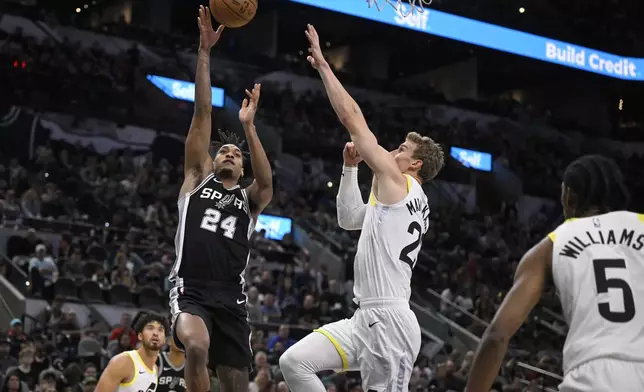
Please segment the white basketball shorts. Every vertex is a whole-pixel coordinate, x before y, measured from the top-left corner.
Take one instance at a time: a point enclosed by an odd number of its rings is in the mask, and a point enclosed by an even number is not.
[[[559,392],[613,392],[620,391],[629,392],[644,391],[644,362],[634,362],[609,358],[599,358],[581,364],[568,372],[564,377],[563,381],[559,386]]]
[[[315,331],[323,334],[329,338],[342,358],[342,368],[337,371],[360,370],[363,382],[363,390],[380,392],[389,391],[396,392],[407,391],[413,367],[421,347],[421,334],[418,320],[405,299],[374,299],[372,300],[361,300],[360,306],[351,319],[345,319],[323,326]]]

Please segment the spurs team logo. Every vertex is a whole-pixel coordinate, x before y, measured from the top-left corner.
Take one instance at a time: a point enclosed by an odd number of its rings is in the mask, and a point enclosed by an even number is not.
[[[215,203],[215,207],[219,209],[222,209],[231,204],[233,204],[236,198],[234,195],[230,194],[225,196],[217,202]]]
[[[201,190],[200,194],[200,198],[205,199],[215,200],[216,202],[214,206],[218,209],[221,210],[226,207],[231,205],[239,209],[246,211],[246,206],[243,200],[240,200],[236,195],[232,194],[227,194],[225,195],[218,191],[211,188],[206,187]]]

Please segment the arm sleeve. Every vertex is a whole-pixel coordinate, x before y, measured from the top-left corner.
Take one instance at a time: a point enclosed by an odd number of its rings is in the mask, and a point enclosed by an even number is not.
[[[365,216],[366,206],[361,196],[358,184],[357,177],[358,172],[356,167],[343,167],[343,171],[336,200],[338,224],[342,228],[346,230],[360,230]]]

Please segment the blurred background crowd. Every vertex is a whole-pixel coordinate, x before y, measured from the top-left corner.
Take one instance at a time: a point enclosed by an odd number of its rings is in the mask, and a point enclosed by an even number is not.
[[[358,232],[345,232],[336,225],[335,200],[342,162],[341,151],[348,138],[303,57],[304,40],[295,39],[292,24],[305,17],[316,23],[325,41],[331,63],[357,99],[372,130],[386,149],[397,146],[411,129],[442,143],[448,159],[436,182],[425,185],[432,209],[429,231],[413,275],[412,305],[423,330],[423,345],[409,388],[415,391],[461,391],[479,338],[511,285],[513,273],[523,253],[563,221],[558,201],[562,170],[581,153],[601,153],[618,161],[634,195],[643,192],[644,147],[638,143],[639,118],[614,100],[617,93],[638,99],[632,89],[574,71],[502,54],[443,39],[422,40],[413,33],[360,20],[342,33],[332,26],[348,18],[307,7],[267,0],[256,20],[244,30],[227,31],[213,56],[212,83],[225,91],[225,106],[213,110],[213,127],[241,132],[236,117],[242,92],[255,81],[263,83],[258,128],[274,169],[275,195],[252,237],[252,251],[246,277],[255,366],[249,377],[251,392],[288,392],[278,366],[278,358],[289,346],[318,326],[352,315],[352,265]],[[43,7],[38,1],[8,2],[0,12],[0,163],[0,391],[92,391],[109,358],[138,344],[131,327],[142,310],[167,312],[168,273],[174,261],[174,237],[178,218],[176,200],[183,174],[183,142],[192,111],[191,102],[176,100],[150,83],[150,74],[191,82],[195,61],[196,30],[191,19],[196,9],[177,2],[67,1]],[[499,392],[555,390],[561,375],[561,348],[566,329],[553,287],[549,290],[515,338],[494,388]],[[319,374],[330,392],[361,392],[359,373]],[[474,7],[451,9],[445,1],[433,6],[509,26]],[[453,151],[452,146],[491,156],[489,170]],[[386,39],[369,41],[370,49],[360,49],[358,29],[366,26]],[[372,63],[387,62],[388,73],[347,57],[351,49]],[[384,57],[381,46],[408,41],[403,58],[395,47]],[[421,44],[444,57],[441,61],[411,49]],[[361,185],[366,197],[370,175],[366,167],[360,169]],[[518,75],[517,67],[523,67],[538,76]],[[273,38],[254,34],[273,27]],[[642,200],[634,197],[633,210],[641,209]],[[553,33],[570,38],[557,24]],[[412,54],[422,58],[412,65],[408,60]],[[491,70],[491,63],[508,65]]]

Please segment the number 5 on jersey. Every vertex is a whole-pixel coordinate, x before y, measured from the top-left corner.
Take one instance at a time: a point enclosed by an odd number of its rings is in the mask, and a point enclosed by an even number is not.
[[[222,216],[221,212],[218,210],[208,208],[205,212],[200,225],[200,228],[215,233],[219,230],[223,230],[223,235],[229,239],[233,239],[235,233],[237,220],[237,216],[229,216],[221,220]]]
[[[625,280],[618,278],[607,278],[607,270],[614,269],[626,269],[626,264],[624,259],[595,259],[593,262],[597,293],[600,294],[609,292],[609,289],[622,290],[622,295],[623,311],[618,311],[612,310],[608,302],[602,302],[598,304],[599,314],[608,321],[622,323],[631,321],[635,315],[635,307],[633,291],[629,285]]]

